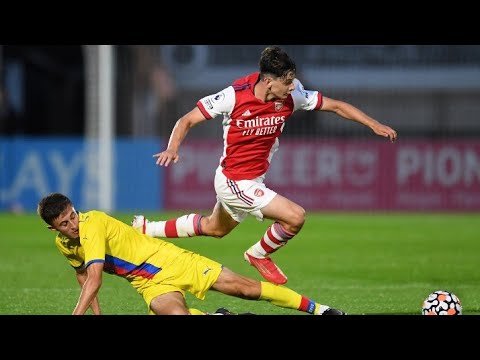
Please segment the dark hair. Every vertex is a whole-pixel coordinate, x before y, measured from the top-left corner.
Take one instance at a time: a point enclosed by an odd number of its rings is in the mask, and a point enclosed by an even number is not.
[[[273,75],[278,78],[295,77],[296,70],[296,66],[293,60],[289,57],[287,53],[277,46],[271,46],[266,48],[262,51],[261,56],[259,62],[259,66],[262,79],[265,74],[269,74]]]
[[[58,193],[53,193],[44,197],[39,203],[37,208],[37,212],[40,216],[48,225],[52,225],[53,221],[60,216],[62,212],[66,209],[68,205],[72,205],[71,200],[66,196],[62,194]]]

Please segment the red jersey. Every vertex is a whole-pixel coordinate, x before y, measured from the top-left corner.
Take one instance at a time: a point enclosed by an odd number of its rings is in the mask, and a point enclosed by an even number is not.
[[[259,78],[259,71],[232,82],[233,84],[218,93],[204,97],[197,102],[197,106],[207,119],[211,119],[219,115],[223,115],[223,133],[224,147],[220,162],[224,175],[233,180],[247,180],[254,179],[260,176],[264,176],[279,145],[279,137],[283,130],[286,120],[297,110],[316,110],[320,108],[322,103],[322,95],[317,91],[311,91],[305,90],[299,80],[294,79],[295,89],[285,100],[278,100],[265,102],[255,97],[254,92],[254,87]]]

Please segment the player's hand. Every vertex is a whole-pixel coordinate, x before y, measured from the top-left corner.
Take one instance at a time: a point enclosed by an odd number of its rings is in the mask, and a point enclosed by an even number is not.
[[[388,137],[389,139],[392,143],[396,141],[397,137],[397,132],[393,129],[388,126],[381,124],[376,124],[372,129],[377,135],[385,137]]]
[[[168,167],[168,166],[172,160],[174,164],[175,163],[179,160],[179,156],[177,152],[172,150],[168,149],[160,153],[155,154],[152,156],[157,158],[156,163],[157,165],[162,166]]]

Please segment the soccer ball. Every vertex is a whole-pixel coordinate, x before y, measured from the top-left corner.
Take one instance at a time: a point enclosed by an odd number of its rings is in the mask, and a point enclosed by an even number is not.
[[[429,295],[424,301],[422,307],[422,315],[462,315],[462,307],[460,299],[454,294],[450,292],[441,290],[437,290]]]

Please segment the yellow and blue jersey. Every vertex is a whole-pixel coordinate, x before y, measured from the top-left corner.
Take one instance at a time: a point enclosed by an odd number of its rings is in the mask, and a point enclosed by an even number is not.
[[[100,262],[104,263],[104,271],[127,279],[130,283],[143,297],[149,308],[152,300],[157,296],[170,292],[180,292],[184,294],[187,290],[199,299],[204,299],[206,293],[218,278],[223,267],[220,263],[176,246],[166,241],[148,236],[139,232],[132,227],[100,211],[93,210],[85,213],[79,213],[79,239],[70,239],[60,234],[56,238],[56,246],[74,268],[88,267],[91,263]]]
[[[186,251],[170,243],[144,235],[128,225],[100,211],[93,210],[85,213],[79,213],[79,240],[71,240],[59,234],[56,239],[56,245],[74,268],[82,267],[83,263],[87,269],[90,264],[97,262],[103,262],[105,272],[129,279],[137,277],[151,278],[161,271],[163,267],[171,263],[175,257]],[[151,259],[153,255],[160,252],[162,256],[155,256],[155,260]]]

